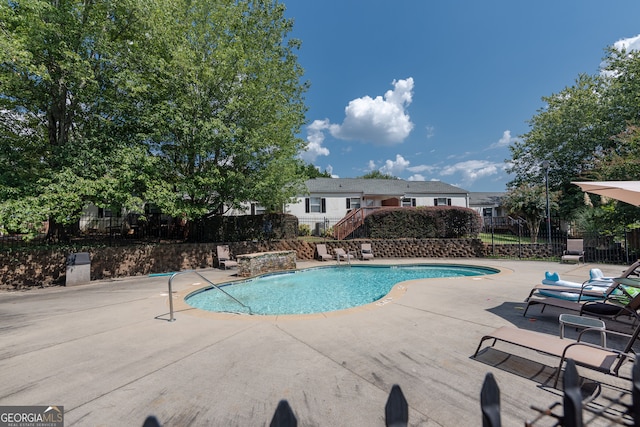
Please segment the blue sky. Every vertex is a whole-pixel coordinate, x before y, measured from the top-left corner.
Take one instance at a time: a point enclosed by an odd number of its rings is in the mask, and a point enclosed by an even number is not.
[[[410,180],[440,180],[471,191],[505,191],[505,184],[512,178],[504,172],[505,162],[510,156],[508,145],[530,129],[527,123],[544,105],[541,99],[572,85],[580,73],[597,74],[606,47],[619,42],[640,46],[640,0],[597,1],[593,0],[538,0],[534,2],[507,0],[490,1],[462,0],[431,1],[423,0],[282,0],[287,9],[286,16],[296,21],[291,36],[302,40],[299,61],[311,86],[306,95],[307,123],[300,135],[310,144],[302,158],[339,178],[355,177],[376,170]]]

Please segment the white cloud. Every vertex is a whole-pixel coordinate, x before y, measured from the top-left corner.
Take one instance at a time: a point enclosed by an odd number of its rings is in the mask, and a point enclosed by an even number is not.
[[[619,51],[625,50],[628,54],[631,51],[636,51],[640,50],[640,35],[636,35],[638,36],[618,40],[618,41],[613,44],[613,47]],[[600,63],[601,70],[600,75],[607,77],[615,78],[619,76],[619,70],[607,70],[606,68],[608,64],[605,62]]]
[[[504,164],[491,162],[483,160],[468,160],[470,161],[460,162],[446,167],[441,170],[441,175],[448,176],[458,173],[462,175],[464,184],[468,185],[479,179],[498,174],[499,170],[500,169],[504,168]]]
[[[519,140],[517,137],[512,137],[511,135],[511,131],[506,129],[503,133],[502,137],[496,142],[490,145],[490,149],[506,147]]]
[[[425,127],[427,140],[428,139],[432,138],[435,134],[435,128],[436,127],[429,125]]]
[[[413,87],[414,83],[413,78],[410,77],[404,80],[394,80],[392,83],[395,89],[387,91],[384,95],[373,98],[366,96],[352,100],[345,108],[345,117],[342,125],[332,124],[329,129],[332,135],[338,139],[368,142],[378,145],[393,145],[403,142],[407,138],[414,126],[405,108],[412,102]]]
[[[382,173],[395,176],[399,175],[401,173],[409,166],[410,162],[404,159],[401,155],[397,154],[395,161],[391,160],[386,160],[385,164],[379,169]]]
[[[406,180],[411,181],[424,181],[426,180],[424,176],[420,174],[415,174],[411,176]]]
[[[420,165],[416,166],[412,166],[407,168],[410,172],[416,172],[414,173],[421,172],[428,172],[433,173],[436,169],[436,167],[428,165]]]
[[[640,35],[637,36],[620,40],[614,43],[613,47],[620,51],[624,50],[627,52],[634,50],[640,50]]]
[[[329,128],[330,124],[328,119],[316,120],[307,127],[307,143],[306,150],[299,154],[300,158],[307,162],[312,163],[320,156],[328,156],[331,151],[322,145],[324,141],[325,137],[324,131]]]
[[[373,160],[369,160],[369,161],[368,165],[367,170],[372,171],[376,169],[376,164]]]

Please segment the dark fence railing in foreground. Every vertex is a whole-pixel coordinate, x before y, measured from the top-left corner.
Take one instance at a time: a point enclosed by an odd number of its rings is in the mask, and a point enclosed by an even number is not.
[[[581,380],[573,360],[568,358],[563,376],[563,398],[561,402],[556,402],[547,408],[541,408],[531,405],[531,409],[537,413],[531,421],[524,421],[525,427],[533,427],[537,425],[547,425],[553,420],[555,426],[572,427],[581,427],[596,421],[600,424],[605,420],[610,425],[640,426],[640,361],[636,360],[633,367],[632,374],[631,390],[622,394],[631,394],[631,404],[625,404],[619,399],[612,403],[624,408],[623,411],[611,411],[608,405],[589,405],[590,399],[584,398],[580,386]],[[500,389],[492,373],[487,373],[480,394],[480,410],[483,427],[501,427]],[[385,422],[387,427],[406,427],[409,422],[408,403],[399,385],[393,385],[385,406]],[[293,410],[286,400],[280,400],[270,423],[270,427],[297,427],[297,419]],[[161,427],[160,421],[154,416],[149,416],[144,422],[143,427]],[[585,424],[585,412],[590,415],[589,421]]]

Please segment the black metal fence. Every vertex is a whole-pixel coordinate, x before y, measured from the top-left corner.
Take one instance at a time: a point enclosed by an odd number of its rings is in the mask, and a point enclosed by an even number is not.
[[[485,217],[480,236],[489,249],[489,253],[494,254],[498,257],[531,258],[527,249],[537,246],[545,246],[547,250],[537,252],[543,254],[539,258],[548,259],[560,259],[566,247],[567,239],[572,238],[583,239],[584,248],[584,261],[590,263],[630,264],[640,258],[640,247],[639,234],[634,230],[626,230],[618,235],[614,235],[594,232],[579,232],[557,220],[551,222],[550,227],[546,227],[546,223],[541,224],[540,230],[536,236],[532,236],[524,220],[519,218],[503,217],[496,218]],[[515,245],[512,247],[520,249],[510,251],[511,256],[494,249],[505,245]]]
[[[640,362],[636,359],[632,371],[632,378],[630,390],[622,392],[619,398],[606,403],[590,406],[590,398],[584,398],[580,385],[581,380],[573,360],[568,358],[563,376],[563,398],[562,402],[556,402],[547,408],[531,407],[537,414],[533,419],[524,423],[526,427],[544,424],[549,426],[549,421],[553,418],[553,425],[567,427],[581,427],[585,425],[585,413],[590,414],[590,421],[608,421],[607,425],[640,426]],[[500,393],[499,388],[492,374],[487,373],[481,392],[481,400],[482,422],[483,427],[501,427],[500,402]],[[625,394],[631,394],[631,404],[625,403],[623,398]]]
[[[510,217],[485,217],[478,237],[485,243],[488,256],[500,258],[559,260],[566,247],[567,238],[581,238],[584,242],[584,261],[590,263],[630,264],[640,258],[640,232],[628,231],[615,236],[598,233],[578,233],[556,220],[552,221],[548,229],[543,222],[537,236],[532,236],[524,220]],[[81,217],[77,224],[66,228],[64,237],[56,244],[86,246],[122,246],[148,243],[163,244],[190,242],[210,242],[210,234],[202,224],[151,212],[144,215],[119,215],[103,210],[97,210]],[[314,218],[298,219],[298,237],[333,239],[333,226],[343,218],[337,217],[319,216]],[[13,233],[0,235],[0,249],[41,246],[52,244],[46,239],[48,228],[46,224],[41,228],[41,234],[30,240],[25,240],[23,235]],[[368,233],[364,225],[347,237],[348,239],[368,237]]]

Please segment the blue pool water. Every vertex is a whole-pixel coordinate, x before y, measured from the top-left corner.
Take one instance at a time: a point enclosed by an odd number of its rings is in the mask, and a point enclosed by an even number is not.
[[[498,270],[482,267],[451,265],[420,265],[399,266],[363,266],[321,267],[262,276],[243,281],[217,285],[249,308],[252,314],[270,315],[318,313],[345,309],[374,302],[384,297],[398,282],[423,278],[443,278],[465,276],[477,276],[497,273]],[[247,309],[219,290],[209,287],[188,295],[185,300],[190,306],[208,311],[249,313]]]

